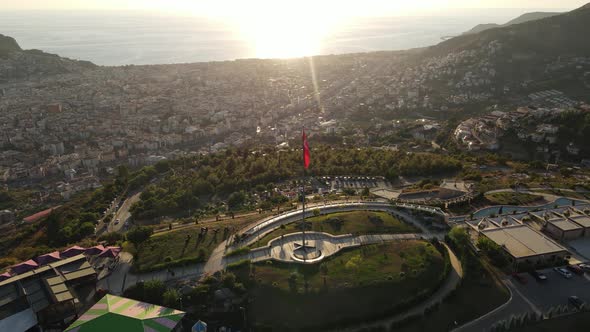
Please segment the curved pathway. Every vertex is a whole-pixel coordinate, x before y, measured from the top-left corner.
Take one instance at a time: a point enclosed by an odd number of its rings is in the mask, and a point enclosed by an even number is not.
[[[282,237],[278,237],[270,241],[268,246],[253,249],[248,253],[243,255],[224,257],[221,251],[214,253],[221,256],[212,257],[205,266],[204,272],[210,274],[223,269],[228,265],[239,261],[247,259],[253,262],[265,261],[269,259],[286,262],[298,262],[291,258],[297,244],[302,242],[302,233],[291,233]],[[382,243],[398,240],[413,240],[422,239],[421,234],[385,234],[353,236],[352,234],[348,234],[336,236],[327,233],[311,232],[306,232],[306,240],[308,244],[313,243],[322,253],[324,258],[333,255],[346,248],[357,247],[363,245]]]
[[[204,268],[204,273],[211,274],[224,269],[227,265],[242,259],[261,260],[270,258],[269,247],[255,249],[248,255],[236,257],[225,257],[225,254],[242,247],[246,247],[275,230],[281,226],[301,220],[302,216],[302,210],[295,210],[260,222],[239,232],[246,238],[237,245],[231,244],[232,238],[228,239],[217,246],[212,253]],[[306,217],[313,217],[313,209],[319,209],[322,214],[353,211],[360,210],[373,210],[390,212],[405,222],[409,223],[422,230],[420,236],[427,237],[435,237],[440,239],[444,237],[444,233],[434,233],[427,228],[411,215],[396,208],[396,206],[389,203],[381,202],[356,202],[352,203],[342,203],[328,204],[321,206],[316,206],[310,210],[306,210]],[[410,206],[402,206],[408,208]]]

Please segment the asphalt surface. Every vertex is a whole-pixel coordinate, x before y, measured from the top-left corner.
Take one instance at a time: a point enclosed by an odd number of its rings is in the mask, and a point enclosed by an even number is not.
[[[560,305],[568,304],[568,297],[576,295],[587,303],[590,303],[590,278],[589,274],[579,275],[572,273],[572,278],[568,279],[562,276],[552,269],[539,270],[544,273],[548,278],[546,281],[538,282],[529,274],[520,274],[526,279],[527,283],[523,284],[515,280],[513,283],[518,291],[542,311],[544,312],[555,306]]]
[[[122,231],[126,222],[131,216],[130,209],[132,205],[140,199],[140,193],[136,193],[124,201],[112,220],[107,226],[107,232],[118,232]],[[116,220],[120,220],[117,224]]]
[[[538,270],[544,274],[549,278],[545,281],[539,282],[532,275],[525,273],[520,274],[526,280],[525,284],[511,277],[505,277],[504,282],[509,289],[512,296],[508,302],[489,313],[477,319],[454,330],[462,332],[481,331],[488,331],[492,325],[499,321],[508,319],[512,316],[522,314],[528,312],[545,313],[552,307],[568,304],[568,298],[574,295],[585,301],[586,303],[590,303],[590,275],[587,273],[583,275],[579,275],[573,274],[573,278],[567,279],[551,269]]]

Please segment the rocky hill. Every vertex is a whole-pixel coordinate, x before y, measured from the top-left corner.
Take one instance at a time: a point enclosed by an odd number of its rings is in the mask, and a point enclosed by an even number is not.
[[[98,67],[89,61],[79,61],[61,57],[57,55],[51,54],[38,50],[22,50],[14,38],[6,36],[0,34],[0,83],[21,79],[29,79],[38,76],[72,73],[79,72]]]
[[[22,51],[22,50],[14,38],[6,36],[0,34],[0,57],[8,54],[12,52],[18,52]]]

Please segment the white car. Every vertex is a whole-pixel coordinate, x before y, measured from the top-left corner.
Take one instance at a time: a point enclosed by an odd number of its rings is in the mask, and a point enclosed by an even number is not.
[[[560,274],[565,278],[567,279],[572,278],[572,274],[567,270],[564,268],[557,267],[553,269]]]

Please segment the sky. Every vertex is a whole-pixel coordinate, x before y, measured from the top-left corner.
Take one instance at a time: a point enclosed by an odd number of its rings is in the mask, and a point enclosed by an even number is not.
[[[447,0],[340,0],[19,0],[0,0],[0,10],[141,10],[216,17],[217,16],[236,16],[253,14],[262,11],[288,11],[293,10],[318,12],[323,14],[334,13],[338,16],[350,16],[407,15],[424,12],[465,8],[556,8],[563,9],[580,7],[590,0]]]

